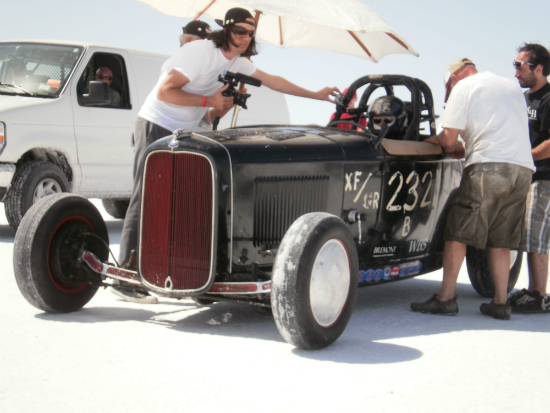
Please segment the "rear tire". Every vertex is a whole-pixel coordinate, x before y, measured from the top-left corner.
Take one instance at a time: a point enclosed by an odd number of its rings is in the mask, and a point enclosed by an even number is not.
[[[329,346],[342,334],[348,323],[353,311],[358,287],[357,277],[359,272],[356,246],[349,230],[342,220],[333,215],[325,213],[310,213],[298,218],[287,231],[280,245],[273,268],[271,301],[274,319],[281,334],[288,343],[303,349],[319,349]]]
[[[466,261],[468,273],[472,286],[482,297],[493,298],[495,293],[495,287],[488,249],[480,249],[469,246],[467,246]],[[523,253],[511,250],[510,253],[510,272],[507,289],[507,292],[510,293],[514,287],[519,277],[522,263],[522,259]]]
[[[129,200],[121,199],[102,199],[102,203],[104,208],[105,208],[106,212],[114,218],[120,219],[124,219],[129,205]]]
[[[95,254],[102,262],[108,259],[108,247],[96,237],[100,237],[108,246],[108,233],[104,222],[98,210],[87,199],[77,195],[64,193],[43,198],[31,207],[23,219],[15,237],[13,258],[15,278],[20,291],[30,304],[46,312],[61,313],[76,311],[88,303],[97,291],[101,278],[78,260],[80,250],[84,249]]]
[[[65,192],[69,191],[70,185],[63,171],[56,165],[50,162],[44,161],[32,161],[21,165],[17,169],[5,198],[4,203],[6,217],[10,226],[16,231],[25,214],[32,205],[44,197],[57,193]]]

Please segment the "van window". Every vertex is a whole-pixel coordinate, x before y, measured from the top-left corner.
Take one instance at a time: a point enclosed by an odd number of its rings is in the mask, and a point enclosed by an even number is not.
[[[124,58],[120,55],[116,54],[100,52],[96,52],[91,57],[83,73],[77,84],[77,95],[78,101],[81,106],[91,106],[104,107],[118,109],[131,109],[131,105],[128,84],[128,80]],[[111,103],[107,105],[90,104],[87,99],[86,95],[88,94],[89,82],[94,81],[105,81],[110,85]]]
[[[46,44],[19,42],[0,43],[0,94],[13,94],[37,97],[57,97],[61,93],[83,50],[80,46]]]

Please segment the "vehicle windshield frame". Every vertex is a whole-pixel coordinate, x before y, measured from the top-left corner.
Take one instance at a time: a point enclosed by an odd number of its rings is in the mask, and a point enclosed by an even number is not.
[[[5,85],[0,85],[0,95],[27,96],[39,98],[58,98],[65,90],[86,50],[86,46],[70,44],[43,42],[19,41],[0,42],[0,82]],[[15,64],[20,65],[16,69]]]

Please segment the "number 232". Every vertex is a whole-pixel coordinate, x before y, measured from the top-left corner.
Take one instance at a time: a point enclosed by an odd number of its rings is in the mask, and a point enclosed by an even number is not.
[[[394,202],[403,186],[404,179],[401,172],[399,170],[393,174],[389,180],[388,185],[391,186],[394,181],[398,178],[398,185],[394,193],[386,207],[387,211],[398,211],[403,210],[403,213],[414,210],[419,200],[419,195],[416,189],[421,181],[423,185],[428,179],[428,186],[420,203],[420,208],[423,208],[431,204],[431,201],[427,201],[426,199],[430,191],[433,175],[431,171],[425,172],[421,180],[417,172],[413,171],[409,174],[405,181],[406,184],[410,186],[408,190],[408,194],[412,194],[414,197],[412,204],[405,203],[403,206],[399,205],[394,205]]]

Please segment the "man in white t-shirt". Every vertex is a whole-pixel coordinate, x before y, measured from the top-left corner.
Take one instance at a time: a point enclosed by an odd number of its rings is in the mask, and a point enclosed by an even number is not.
[[[440,134],[429,137],[426,141],[441,145],[449,155],[458,158],[465,156],[465,166],[460,186],[449,211],[444,234],[443,281],[439,292],[425,302],[410,304],[413,311],[435,314],[454,315],[458,313],[455,291],[458,274],[466,253],[466,245],[482,249],[489,248],[491,265],[495,284],[495,295],[491,303],[481,305],[480,309],[483,314],[499,319],[510,319],[510,304],[507,300],[507,288],[509,273],[510,249],[517,249],[521,238],[522,217],[534,167],[531,154],[525,100],[519,86],[513,81],[485,71],[479,73],[470,59],[463,58],[450,63],[445,78],[447,103],[442,124],[443,130]],[[459,135],[464,139],[464,144],[458,140]]]
[[[187,25],[182,28],[183,33],[179,35],[180,47],[181,47],[185,44],[197,40],[202,40],[206,39],[209,34],[212,33],[211,27],[208,23],[198,20],[192,20]]]
[[[141,178],[139,174],[139,165],[146,147],[158,139],[170,135],[174,130],[182,128],[194,131],[210,107],[217,113],[223,114],[233,107],[233,97],[226,97],[221,94],[229,85],[221,86],[217,76],[225,71],[238,72],[254,77],[262,81],[262,85],[279,92],[292,95],[331,102],[330,96],[335,96],[336,87],[327,87],[317,92],[306,90],[280,77],[268,74],[256,68],[248,58],[257,54],[254,36],[256,28],[255,20],[247,9],[234,8],[227,11],[224,21],[215,20],[224,29],[210,34],[209,40],[199,40],[188,43],[179,49],[177,53],[163,64],[160,78],[141,109],[136,122],[135,139],[134,187],[121,236],[119,262],[127,268],[134,269],[137,257],[131,252],[137,249],[138,228],[141,194]],[[116,294],[128,301],[153,304],[157,300],[143,291],[136,291],[124,285],[115,288]]]

